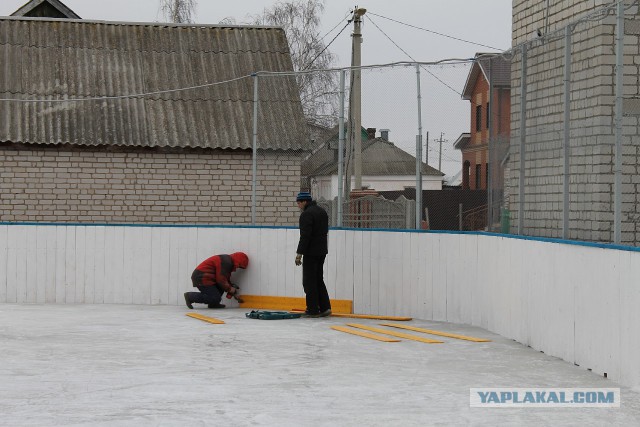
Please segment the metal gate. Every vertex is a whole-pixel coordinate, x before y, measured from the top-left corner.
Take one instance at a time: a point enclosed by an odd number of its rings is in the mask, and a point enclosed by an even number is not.
[[[343,209],[342,226],[352,228],[371,228],[394,229],[411,229],[415,227],[415,200],[406,199],[403,195],[394,201],[386,199],[381,196],[364,196],[343,203]],[[338,211],[337,206],[337,197],[332,200],[319,199],[317,203],[326,210],[330,221],[330,226],[337,227],[339,222],[337,216]]]

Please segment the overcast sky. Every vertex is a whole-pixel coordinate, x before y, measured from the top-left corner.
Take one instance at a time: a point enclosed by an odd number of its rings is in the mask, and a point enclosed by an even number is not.
[[[478,52],[495,52],[508,49],[511,43],[511,0],[367,0],[356,4],[368,10],[363,23],[362,65],[383,64],[413,60],[429,62],[452,58],[471,58]],[[449,175],[457,173],[461,168],[459,152],[453,149],[452,144],[462,132],[469,131],[470,105],[460,97],[469,69],[468,63],[454,66],[432,66],[421,68],[422,125],[424,136],[429,131],[430,141],[429,164],[438,168],[438,144],[433,142],[443,131],[446,141],[443,145],[442,171]],[[390,129],[390,139],[405,150],[415,153],[415,136],[418,132],[416,68],[363,72],[363,126]],[[62,0],[65,4],[84,19],[116,21],[152,22],[164,20],[157,0]],[[336,67],[350,66],[352,24],[338,34],[345,25],[355,3],[337,0],[326,0],[322,23],[322,34],[326,44],[338,35],[328,49],[338,56]],[[215,24],[228,17],[233,17],[239,24],[250,22],[250,17],[277,2],[272,0],[199,0],[195,18],[198,23]],[[26,0],[0,0],[0,15],[9,15],[26,3]]]

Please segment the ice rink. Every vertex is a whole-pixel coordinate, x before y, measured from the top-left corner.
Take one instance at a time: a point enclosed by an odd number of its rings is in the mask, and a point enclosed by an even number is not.
[[[492,340],[488,342],[473,342],[441,337],[443,344],[428,344],[415,341],[381,342],[333,330],[329,326],[356,323],[378,326],[381,321],[339,318],[274,320],[246,319],[247,309],[195,310],[174,306],[90,305],[35,305],[0,304],[0,425],[7,426],[316,426],[527,425],[640,425],[640,390],[631,390],[586,370],[481,329],[473,327],[415,319],[404,324]],[[470,408],[469,389],[473,387],[621,388],[621,408]],[[212,324],[185,316],[190,311],[225,320],[225,325]],[[437,338],[414,332],[397,330],[414,335]]]

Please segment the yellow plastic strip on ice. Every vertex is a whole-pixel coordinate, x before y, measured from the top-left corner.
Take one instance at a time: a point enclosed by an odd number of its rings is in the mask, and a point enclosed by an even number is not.
[[[214,324],[224,324],[225,322],[219,319],[210,317],[195,313],[187,313],[186,316],[187,316],[201,320],[207,322]]]
[[[397,337],[431,344],[438,343],[444,343],[441,341],[435,340],[398,332],[395,332],[379,328],[373,327],[368,326],[360,324],[346,324],[349,326],[370,331]]]
[[[400,340],[390,338],[383,336],[378,335],[360,331],[355,329],[348,328],[341,326],[331,326],[331,329],[347,333],[364,337],[380,341],[387,342],[400,342]]]
[[[434,330],[426,329],[410,326],[400,324],[386,323],[382,323],[379,325],[385,326],[403,329],[425,333],[440,336],[470,341],[477,342],[491,342],[491,340],[449,333]]]
[[[330,315],[333,317],[351,318],[366,319],[383,320],[404,321],[410,321],[413,319],[410,317],[388,316],[374,315],[362,314],[358,314],[336,313],[334,312]],[[292,309],[291,312],[302,312],[305,310],[299,309]],[[332,309],[333,312],[333,306]]]
[[[296,307],[304,307],[306,302],[304,297],[293,297],[271,296],[248,295],[242,294],[239,296],[242,298],[243,302],[239,304],[240,308],[247,308],[279,310],[294,311]],[[352,313],[352,300],[342,300],[332,299],[331,302],[332,311],[335,313]]]

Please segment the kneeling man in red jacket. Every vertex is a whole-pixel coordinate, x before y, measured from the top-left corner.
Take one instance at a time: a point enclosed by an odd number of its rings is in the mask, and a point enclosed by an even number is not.
[[[220,303],[222,296],[226,291],[228,295],[234,295],[237,290],[231,282],[231,274],[238,268],[246,269],[249,261],[248,256],[242,252],[237,252],[230,255],[223,254],[210,257],[197,266],[191,276],[192,284],[201,292],[188,292],[184,293],[185,302],[189,309],[193,309],[193,303],[198,303],[207,304],[209,308],[223,308],[226,306]]]

